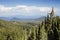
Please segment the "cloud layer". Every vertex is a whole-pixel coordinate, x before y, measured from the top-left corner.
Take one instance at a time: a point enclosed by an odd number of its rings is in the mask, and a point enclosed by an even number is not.
[[[38,15],[36,16],[41,15],[45,15],[51,11],[51,7],[44,7],[32,6],[22,5],[18,5],[9,7],[2,5],[0,5],[0,16],[4,15],[2,16],[6,15],[4,16],[8,15],[6,16],[10,15],[8,16],[15,15],[19,15],[30,16],[34,16]],[[56,9],[54,9],[57,14],[58,10],[60,13],[60,9],[54,8]]]

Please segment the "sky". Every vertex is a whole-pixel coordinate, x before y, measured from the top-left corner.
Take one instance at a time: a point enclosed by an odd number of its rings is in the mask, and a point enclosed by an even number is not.
[[[59,12],[60,14],[60,0],[0,0],[0,17],[8,17],[17,16],[21,16],[28,17],[29,19],[29,17],[33,18],[37,18],[42,16],[46,16],[47,14],[51,12],[52,7],[54,7],[54,9],[55,15],[59,15],[60,16]]]

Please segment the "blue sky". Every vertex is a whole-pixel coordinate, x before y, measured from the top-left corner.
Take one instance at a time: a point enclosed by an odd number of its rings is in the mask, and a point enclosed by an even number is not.
[[[14,6],[19,4],[20,5],[28,5],[41,6],[54,6],[59,7],[60,6],[59,3],[60,5],[60,0],[0,0],[0,4],[2,4],[8,6],[9,5],[10,6]]]
[[[51,11],[51,7],[54,7],[55,13],[58,15],[60,15],[59,13],[60,11],[60,0],[0,0],[0,16],[17,16],[15,15],[27,16],[34,17],[32,18],[37,17],[46,16],[48,12],[49,13]]]

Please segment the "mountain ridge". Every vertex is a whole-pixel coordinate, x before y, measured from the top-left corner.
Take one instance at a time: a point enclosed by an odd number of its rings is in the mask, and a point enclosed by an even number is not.
[[[36,18],[32,18],[28,19],[30,18],[25,18],[13,17],[0,17],[0,19],[5,20],[6,20],[13,21],[11,20],[15,21],[19,20],[20,21],[31,21],[32,20],[37,21],[41,21],[45,19],[45,16],[41,16],[43,17]]]

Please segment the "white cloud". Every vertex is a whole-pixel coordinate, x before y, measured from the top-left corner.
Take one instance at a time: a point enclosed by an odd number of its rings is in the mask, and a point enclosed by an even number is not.
[[[40,15],[44,13],[49,13],[51,11],[51,7],[43,7],[31,6],[22,5],[18,5],[13,7],[7,7],[3,5],[0,5],[0,13],[4,13],[1,15],[6,14],[12,15],[10,14],[15,15],[31,15],[29,16],[34,15]],[[54,12],[57,12],[57,10],[60,11],[59,9],[57,9],[55,8],[56,11]]]
[[[13,9],[10,7],[6,7],[2,5],[0,5],[0,12],[9,12]]]

